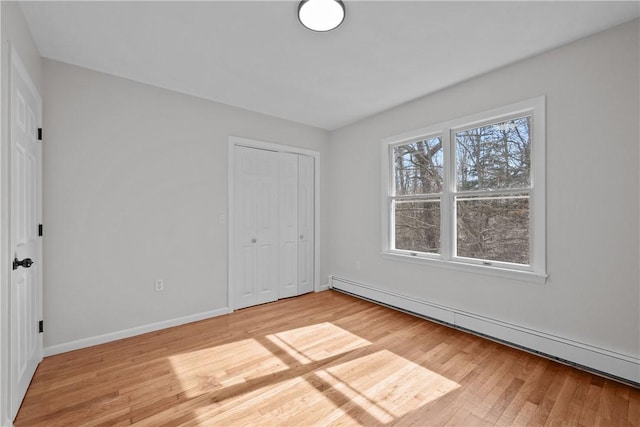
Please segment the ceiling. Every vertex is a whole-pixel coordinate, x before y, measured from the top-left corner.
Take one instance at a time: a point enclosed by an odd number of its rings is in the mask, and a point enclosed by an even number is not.
[[[296,18],[297,1],[161,1],[89,2],[28,1],[22,3],[24,14],[42,56],[179,92],[329,130],[335,129],[376,113],[489,71],[638,17],[640,2],[586,1],[555,2],[369,1],[346,1],[346,19],[338,29],[325,33],[311,32],[300,25]]]

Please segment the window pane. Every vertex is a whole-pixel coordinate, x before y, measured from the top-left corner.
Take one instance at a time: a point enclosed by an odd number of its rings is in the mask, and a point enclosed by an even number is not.
[[[529,264],[529,195],[512,195],[506,196],[468,198],[456,198],[457,236],[457,256],[521,264]]]
[[[530,117],[522,117],[516,119],[505,121],[467,130],[456,132],[455,136],[456,146],[457,190],[461,191],[518,188],[530,188]]]
[[[442,192],[443,170],[443,154],[442,141],[440,137],[438,137],[407,144],[393,147],[393,151],[395,190],[395,195],[429,194],[438,193]]]
[[[440,199],[425,201],[395,201],[395,248],[398,249],[418,252],[435,253],[440,253]]]

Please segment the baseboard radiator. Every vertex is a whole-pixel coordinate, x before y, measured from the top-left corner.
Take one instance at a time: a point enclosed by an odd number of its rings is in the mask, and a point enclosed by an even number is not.
[[[640,358],[619,353],[543,332],[444,306],[336,276],[329,276],[329,288],[360,298],[442,324],[539,355],[569,365],[640,388]]]

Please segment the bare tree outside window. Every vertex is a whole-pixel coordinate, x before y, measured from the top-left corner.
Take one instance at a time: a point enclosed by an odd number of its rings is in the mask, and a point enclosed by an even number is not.
[[[382,139],[383,180],[382,219],[382,256],[388,259],[464,271],[514,278],[541,283],[546,282],[546,144],[545,97],[541,96],[459,118],[454,118],[419,129]]]
[[[440,253],[440,224],[441,220],[440,205],[440,197],[443,185],[443,153],[442,140],[439,136],[403,145],[395,146],[393,150],[395,194],[399,196],[420,196],[409,200],[396,200],[394,205],[395,219],[395,249],[429,253]]]
[[[457,256],[505,262],[520,264],[528,264],[529,242],[529,196],[512,196],[481,198],[457,198],[456,212],[457,216]]]
[[[527,265],[529,261],[529,202],[531,183],[531,140],[530,136],[531,116],[524,116],[476,127],[453,131],[451,137],[455,160],[455,189],[452,193],[452,218],[455,234],[455,256]],[[394,198],[392,206],[394,222],[395,249],[415,252],[437,254],[441,252],[441,226],[443,213],[441,207],[444,190],[445,163],[442,136],[436,136],[401,145],[396,145],[392,147]]]
[[[396,221],[395,225],[396,249],[429,253],[440,253],[440,205],[439,200],[424,201],[416,202],[397,201],[395,205]]]
[[[522,188],[530,188],[530,117],[522,117],[516,119],[461,131],[455,133],[456,153],[457,191],[492,190]]]
[[[437,137],[403,145],[393,147],[395,178],[395,195],[404,195],[437,194],[442,192],[443,178],[443,156],[442,141],[440,137]]]
[[[457,192],[471,193],[472,197],[456,196],[456,232],[457,256],[521,264],[529,264],[529,193],[515,194],[509,190],[530,189],[530,118],[529,116],[455,132],[456,156],[456,182]],[[473,193],[477,193],[479,197],[473,197]]]

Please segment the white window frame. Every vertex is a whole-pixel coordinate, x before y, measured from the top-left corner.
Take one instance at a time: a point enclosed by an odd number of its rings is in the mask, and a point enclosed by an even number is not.
[[[547,277],[546,272],[546,150],[545,97],[541,96],[487,111],[382,139],[381,161],[382,177],[381,217],[382,256],[387,259],[442,267],[455,270],[464,271],[538,283],[545,283]],[[529,204],[530,208],[529,248],[530,264],[525,265],[455,256],[455,196],[460,194],[456,192],[455,185],[456,181],[455,132],[521,116],[531,115],[531,184]],[[393,193],[393,147],[431,138],[438,136],[442,138],[444,164],[443,175],[443,192],[441,196],[441,243],[440,254],[425,253],[394,249],[394,216],[392,210],[392,202],[397,198]],[[425,197],[416,195],[417,200]],[[528,191],[517,191],[524,194]],[[414,198],[410,196],[402,199]]]

